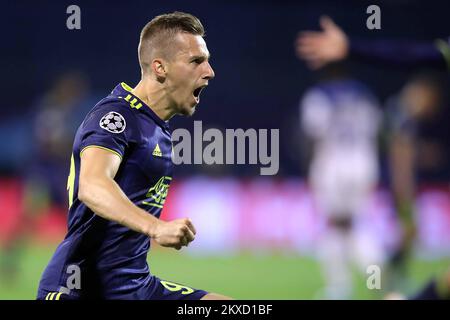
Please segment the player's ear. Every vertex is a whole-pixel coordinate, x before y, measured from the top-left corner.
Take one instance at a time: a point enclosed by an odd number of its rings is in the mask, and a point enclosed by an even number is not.
[[[157,58],[158,59],[154,59],[151,64],[152,71],[155,75],[158,80],[158,81],[163,82],[166,77],[167,67],[165,62],[163,59]]]

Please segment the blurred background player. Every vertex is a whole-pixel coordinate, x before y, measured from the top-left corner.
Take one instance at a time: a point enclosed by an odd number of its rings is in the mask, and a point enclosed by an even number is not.
[[[415,207],[415,201],[419,191],[417,186],[424,183],[436,183],[441,178],[449,176],[448,136],[449,132],[444,122],[448,119],[447,109],[443,107],[446,100],[443,88],[444,80],[434,73],[422,72],[412,77],[404,86],[398,94],[388,99],[386,107],[386,129],[388,137],[388,154],[391,182],[391,190],[397,212],[403,224],[402,239],[392,256],[387,284],[390,288],[407,292],[409,289],[406,263],[409,259],[414,241],[417,235],[417,228],[414,223],[417,218]]]
[[[358,232],[355,226],[359,215],[363,214],[369,200],[377,185],[379,175],[377,138],[381,118],[378,103],[368,88],[360,82],[346,76],[342,64],[333,64],[322,69],[320,82],[305,92],[300,106],[301,124],[304,133],[312,145],[312,156],[309,172],[309,183],[319,210],[326,218],[327,225],[320,241],[319,254],[326,284],[325,298],[334,299],[347,299],[352,297],[352,266],[354,262],[364,274],[368,266],[372,264],[382,265],[383,251],[377,238],[368,233]]]
[[[416,227],[413,222],[414,218],[413,202],[415,194],[416,176],[418,167],[427,173],[427,178],[448,178],[449,158],[447,154],[449,147],[446,142],[449,135],[448,128],[442,121],[447,118],[448,111],[441,108],[443,97],[442,85],[437,78],[420,76],[413,79],[405,86],[397,98],[390,101],[387,110],[392,139],[389,148],[393,195],[397,213],[402,223],[403,231],[399,247],[390,260],[390,265],[401,284],[405,278],[405,261],[410,254],[411,246],[416,234]],[[298,57],[304,60],[312,70],[316,70],[335,62],[350,59],[374,65],[390,65],[396,67],[427,67],[444,70],[450,66],[450,49],[449,40],[437,39],[432,42],[402,41],[386,39],[374,40],[358,39],[347,34],[329,17],[325,16],[320,19],[321,31],[306,31],[299,34],[296,41],[296,50]],[[417,296],[422,297],[438,297],[437,290],[439,286],[448,287],[448,272],[430,281]],[[404,283],[399,286],[406,287]]]

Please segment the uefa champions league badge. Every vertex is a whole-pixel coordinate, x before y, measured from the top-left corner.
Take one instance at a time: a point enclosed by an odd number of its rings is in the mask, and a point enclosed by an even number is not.
[[[123,116],[119,113],[111,111],[102,117],[99,123],[100,127],[103,129],[112,133],[120,133],[124,131],[126,127],[126,122]]]

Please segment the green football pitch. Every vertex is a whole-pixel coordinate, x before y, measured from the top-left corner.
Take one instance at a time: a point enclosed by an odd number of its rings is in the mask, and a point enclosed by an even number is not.
[[[149,259],[152,273],[163,279],[214,292],[225,294],[237,299],[321,299],[323,282],[319,264],[314,259],[293,254],[285,254],[275,253],[265,254],[243,253],[225,256],[193,256],[185,253],[157,247],[152,249]],[[54,246],[30,246],[23,248],[15,260],[17,264],[11,265],[0,274],[0,299],[34,299],[40,275],[54,250]],[[416,259],[411,264],[409,271],[412,290],[419,288],[431,275],[443,270],[450,265],[450,259],[426,261]],[[366,286],[366,275],[354,272],[355,299],[379,299],[383,294],[378,290],[369,290]],[[6,256],[0,252],[0,258],[5,262]]]

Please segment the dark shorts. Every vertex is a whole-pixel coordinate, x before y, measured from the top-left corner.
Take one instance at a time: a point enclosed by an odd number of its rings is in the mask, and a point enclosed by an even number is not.
[[[203,290],[199,290],[176,283],[163,280],[153,276],[154,279],[150,295],[148,292],[140,295],[135,295],[131,294],[126,296],[116,297],[111,298],[107,296],[99,298],[101,299],[126,300],[199,300],[209,292]],[[95,298],[85,298],[78,295],[67,294],[59,292],[44,290],[46,289],[39,288],[36,300],[70,300],[93,299]]]

